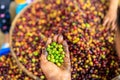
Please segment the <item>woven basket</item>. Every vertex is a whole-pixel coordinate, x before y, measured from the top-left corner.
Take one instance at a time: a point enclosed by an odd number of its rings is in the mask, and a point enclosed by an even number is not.
[[[35,0],[35,1],[26,7],[17,15],[12,24],[12,26],[10,32],[10,42],[11,54],[16,62],[19,68],[23,70],[28,76],[36,80],[40,80],[40,78],[39,78],[31,73],[31,72],[26,69],[23,64],[21,64],[16,55],[14,51],[13,52],[12,41],[12,35],[16,22],[18,18],[20,18],[21,15],[30,7],[32,7],[30,6],[36,3],[42,1],[40,0]]]

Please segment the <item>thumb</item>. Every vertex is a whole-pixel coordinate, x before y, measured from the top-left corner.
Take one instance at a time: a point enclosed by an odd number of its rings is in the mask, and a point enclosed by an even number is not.
[[[43,65],[49,61],[46,59],[48,53],[47,52],[45,49],[42,49],[42,53],[40,58],[40,62],[41,66],[45,66]]]
[[[49,62],[46,57],[47,57],[47,51],[44,49],[42,49],[42,53],[40,59],[40,65],[41,69],[45,75],[46,76],[48,76],[48,68]]]

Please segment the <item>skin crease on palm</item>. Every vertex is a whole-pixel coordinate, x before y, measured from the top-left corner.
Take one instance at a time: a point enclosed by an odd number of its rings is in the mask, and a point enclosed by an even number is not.
[[[42,50],[41,58],[40,56],[41,60],[40,65],[42,70],[45,75],[47,79],[48,80],[71,80],[71,68],[70,59],[68,47],[67,42],[63,40],[63,36],[61,35],[56,35],[52,38],[54,39],[50,38],[48,38],[48,40],[46,44],[46,47],[48,45],[53,41],[57,42],[63,45],[65,53],[66,53],[65,56],[63,65],[60,67],[59,67],[53,63],[48,61],[46,58],[47,54],[47,52],[44,48],[44,50]]]

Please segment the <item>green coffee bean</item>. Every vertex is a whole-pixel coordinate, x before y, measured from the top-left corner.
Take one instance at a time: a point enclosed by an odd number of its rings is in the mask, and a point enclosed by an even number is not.
[[[56,42],[54,42],[50,45],[55,46],[56,46]]]
[[[54,55],[51,55],[52,60],[54,57]]]
[[[56,63],[58,63],[58,60],[55,60]]]
[[[47,47],[47,51],[50,51],[52,49],[48,48]]]
[[[65,56],[66,55],[62,54],[61,57],[64,58]]]
[[[52,46],[48,45],[48,49],[49,48]]]
[[[59,59],[59,56],[56,56],[55,59]]]
[[[46,76],[42,75],[40,77],[42,80],[46,78],[44,77]]]
[[[55,60],[54,58],[50,60],[52,61],[50,62],[53,62],[54,64]]]
[[[61,64],[59,63],[57,63],[57,66],[61,66]]]
[[[62,60],[63,58],[64,57],[59,57],[59,60]]]
[[[62,52],[64,50],[61,48],[59,48],[59,52]]]
[[[60,59],[60,62],[63,63],[65,61],[62,59]]]
[[[63,48],[63,46],[61,44],[57,46],[59,46],[59,48]]]
[[[59,51],[55,51],[55,54],[59,54]]]
[[[48,54],[47,58],[50,62],[50,58],[51,59],[49,55]]]

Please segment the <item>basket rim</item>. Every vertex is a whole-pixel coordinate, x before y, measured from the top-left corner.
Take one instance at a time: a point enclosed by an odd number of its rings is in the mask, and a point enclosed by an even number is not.
[[[14,50],[13,52],[12,42],[13,44],[12,39],[13,30],[14,30],[17,19],[19,19],[24,12],[30,7],[34,4],[38,2],[41,2],[43,0],[35,0],[35,1],[31,3],[27,6],[17,15],[16,16],[12,23],[10,31],[10,45],[11,53],[10,53],[16,62],[19,68],[20,69],[24,72],[30,77],[36,80],[40,80],[40,78],[36,76],[31,72],[26,69],[24,65],[20,62],[15,54]]]

